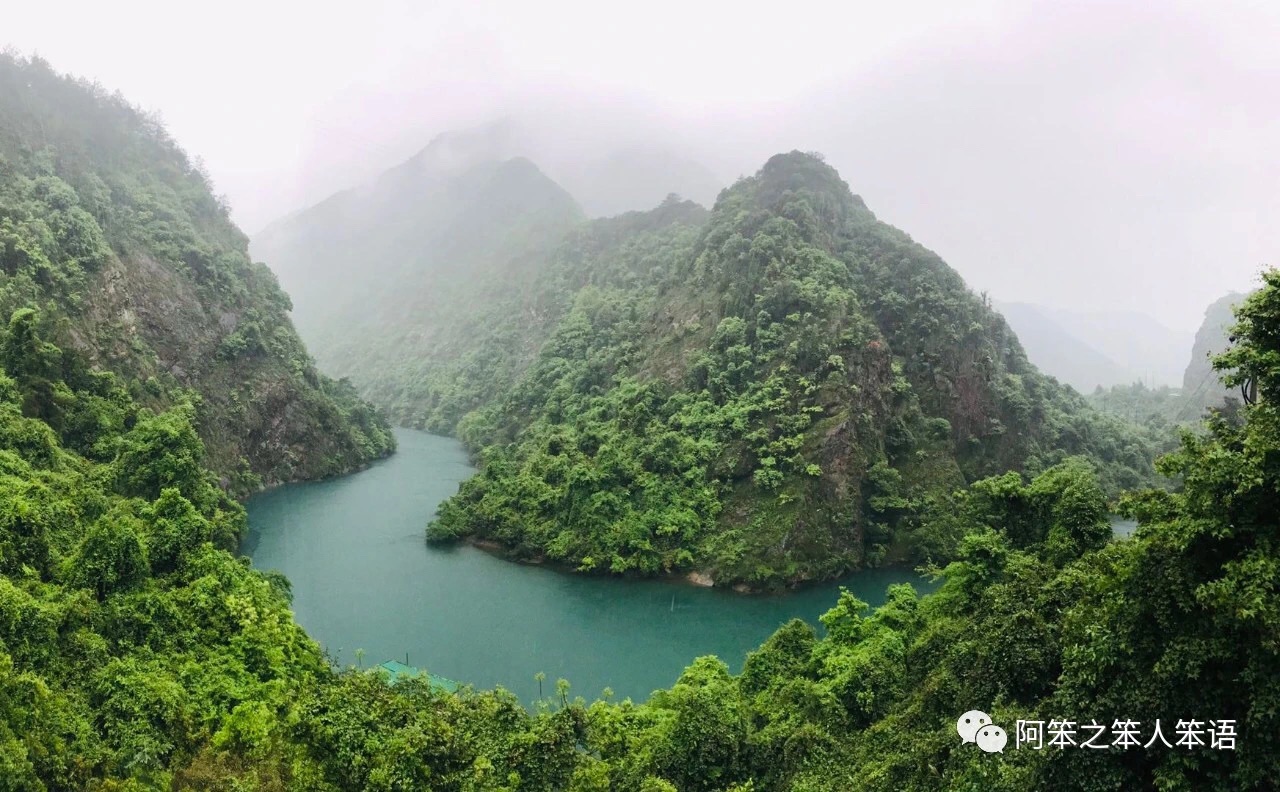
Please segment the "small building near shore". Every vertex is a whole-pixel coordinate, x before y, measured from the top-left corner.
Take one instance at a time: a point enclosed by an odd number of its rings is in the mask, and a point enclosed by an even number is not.
[[[389,677],[388,682],[393,685],[404,679],[417,678],[426,678],[432,689],[440,692],[454,693],[459,689],[460,683],[446,678],[434,675],[415,667],[392,660],[380,664],[374,668]]]

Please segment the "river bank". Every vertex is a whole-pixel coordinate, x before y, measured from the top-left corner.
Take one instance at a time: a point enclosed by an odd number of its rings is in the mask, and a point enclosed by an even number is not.
[[[909,570],[868,570],[785,593],[744,596],[725,586],[696,586],[684,576],[659,579],[632,579],[565,572],[549,564],[517,564],[467,543],[439,548],[426,544],[422,529],[437,507],[473,471],[466,452],[454,439],[397,429],[398,453],[348,477],[278,487],[248,500],[250,531],[244,546],[258,568],[281,570],[292,582],[294,611],[300,623],[342,664],[355,664],[357,648],[369,663],[412,656],[414,665],[440,676],[485,688],[502,685],[528,702],[537,697],[534,674],[570,680],[575,693],[595,698],[608,686],[618,697],[646,698],[653,689],[669,686],[696,656],[715,653],[736,670],[745,656],[791,617],[813,623],[835,603],[842,585],[873,606],[883,601],[887,585],[909,581],[923,592],[934,584]]]

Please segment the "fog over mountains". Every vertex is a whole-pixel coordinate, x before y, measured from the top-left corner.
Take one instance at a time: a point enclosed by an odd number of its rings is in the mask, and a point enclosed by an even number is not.
[[[215,8],[144,0],[128,3],[25,3],[4,10],[0,57],[0,789],[543,792],[910,792],[1145,789],[1274,791],[1280,751],[1280,268],[1280,46],[1280,4],[998,1],[879,3],[497,2],[374,0],[356,5],[226,0]],[[1022,725],[1056,718],[1065,739],[1028,751]]]
[[[997,301],[996,305],[1017,333],[1027,350],[1029,358],[1046,372],[1086,394],[1098,386],[1125,385],[1140,381],[1150,387],[1181,385],[1192,341],[1192,333],[1168,328],[1146,314],[1128,311],[1078,311],[1021,303],[1006,303]]]
[[[369,344],[351,329],[398,323],[459,288],[459,277],[495,278],[494,261],[524,259],[529,270],[580,220],[651,209],[672,195],[709,207],[732,181],[675,149],[653,144],[598,148],[587,154],[570,149],[544,125],[506,118],[437,135],[410,159],[367,182],[272,223],[253,237],[252,252],[271,265],[295,300],[295,318],[323,365],[344,376],[356,360],[363,366],[380,360],[386,348]],[[1181,386],[1188,370],[1207,367],[1204,353],[1191,360],[1193,332],[1169,327],[1144,312],[1090,307],[1076,309],[998,300],[994,303],[1020,338],[1033,364],[1084,394],[1114,385]],[[405,342],[421,346],[420,357],[431,357],[442,338],[418,327]],[[370,277],[352,281],[349,287],[335,288],[352,266],[353,255]],[[419,285],[412,298],[401,290],[406,278]],[[333,355],[332,343],[346,351]],[[358,346],[369,347],[359,354],[350,354]],[[372,299],[378,311],[366,310]]]
[[[202,157],[237,221],[252,237],[273,220],[362,182],[408,158],[440,133],[510,119],[535,132],[539,146],[525,155],[579,199],[588,215],[614,213],[627,203],[591,195],[587,181],[638,170],[624,153],[659,149],[641,169],[688,171],[675,189],[701,202],[781,150],[820,151],[882,215],[946,257],[973,286],[1005,300],[1085,310],[1146,312],[1168,327],[1193,332],[1212,296],[1255,287],[1259,269],[1277,260],[1280,165],[1266,153],[1280,128],[1275,95],[1277,9],[1267,4],[1153,4],[1134,1],[1084,5],[994,0],[959,5],[928,1],[907,6],[801,3],[786,15],[720,4],[665,3],[617,15],[574,2],[494,11],[456,2],[416,5],[374,0],[362,14],[306,14],[286,3],[268,9],[232,0],[225,18],[200,20],[208,40],[180,41],[156,33],[166,16],[141,9],[83,9],[72,31],[54,4],[21,6],[6,19],[4,39],[160,110],[177,140]],[[224,40],[240,41],[255,59],[225,58]],[[640,197],[654,206],[656,186]]]

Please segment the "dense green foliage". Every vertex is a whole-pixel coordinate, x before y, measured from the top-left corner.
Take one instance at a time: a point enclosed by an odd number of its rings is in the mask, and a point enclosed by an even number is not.
[[[517,332],[534,335],[539,327],[499,321],[477,336],[470,353],[442,370],[444,385],[427,381],[419,399],[427,426],[456,431],[481,453],[482,471],[443,507],[429,534],[436,539],[470,536],[501,542],[522,557],[542,556],[586,570],[649,573],[702,569],[721,581],[773,586],[826,576],[887,559],[946,557],[953,551],[919,528],[964,483],[1012,469],[1037,473],[1076,453],[1094,459],[1108,493],[1149,481],[1154,450],[1142,432],[1120,420],[1091,410],[1077,394],[1036,372],[1002,319],[941,260],[874,216],[821,159],[798,152],[775,157],[756,175],[723,192],[710,216],[672,200],[652,212],[597,222],[571,237],[543,270],[535,289],[499,305],[496,316],[521,317],[535,304],[547,338],[528,364],[526,344],[504,354],[504,343]],[[479,386],[492,371],[517,374],[511,387],[496,396]],[[459,405],[481,406],[456,420]]]
[[[238,493],[266,483],[340,473],[390,451],[394,443],[387,426],[346,384],[333,382],[317,372],[289,321],[290,302],[268,269],[248,260],[246,239],[232,224],[199,168],[194,166],[154,120],[96,87],[57,75],[43,61],[0,57],[0,317],[14,317],[7,344],[20,345],[37,329],[66,351],[29,349],[30,357],[10,362],[34,375],[24,396],[24,410],[52,426],[74,450],[94,455],[95,420],[119,422],[119,401],[129,397],[160,411],[184,402],[192,404],[208,463]],[[73,356],[90,364],[73,380],[67,369]],[[50,385],[61,378],[82,402]],[[39,315],[14,311],[38,306]]]
[[[156,414],[78,368],[69,382],[23,363],[63,357],[62,350],[28,330],[29,312],[20,312],[0,339],[0,602],[0,790],[169,789],[553,789],[571,772],[582,715],[575,710],[534,719],[508,694],[443,695],[410,680],[393,688],[362,674],[334,675],[318,648],[291,620],[287,581],[255,572],[230,554],[244,526],[244,510],[224,494],[201,464],[205,456],[190,403]],[[79,425],[95,419],[90,458],[64,447],[48,422],[23,415],[24,396],[43,387],[59,395],[58,406],[74,411]]]
[[[505,691],[451,693],[358,671],[335,672],[289,614],[289,583],[232,555],[245,513],[219,484],[222,456],[206,444],[246,431],[212,384],[295,361],[315,396],[296,395],[298,411],[340,387],[335,410],[376,449],[379,424],[347,388],[316,379],[303,354],[287,359],[271,345],[295,346],[281,292],[232,255],[216,267],[198,254],[202,215],[176,211],[209,195],[185,166],[162,180],[157,159],[81,140],[76,112],[118,121],[147,151],[172,145],[125,106],[30,63],[0,63],[0,219],[4,324],[0,331],[0,790],[435,790],[463,792],[722,792],[974,789],[1274,789],[1280,750],[1280,272],[1239,308],[1234,347],[1215,364],[1253,403],[1215,414],[1158,465],[1178,488],[1127,493],[1121,504],[1142,525],[1131,539],[1110,539],[1107,493],[1140,477],[1141,442],[1032,370],[1000,320],[938,260],[878,222],[812,157],[785,155],[725,195],[711,218],[680,202],[584,229],[554,261],[548,342],[499,399],[456,390],[460,433],[485,449],[485,473],[463,491],[437,527],[493,534],[591,566],[724,563],[732,576],[761,581],[820,572],[822,530],[860,531],[949,562],[937,592],[923,598],[903,585],[875,613],[846,593],[822,619],[823,633],[792,621],[751,654],[737,676],[718,658],[697,658],[674,685],[643,702],[572,700],[567,681],[530,713]],[[1231,719],[1239,726],[1235,748],[979,749],[956,736],[955,716],[977,706],[1011,727],[1018,719],[1139,722]],[[192,382],[158,364],[185,343],[101,301],[128,289],[172,312],[244,307]],[[780,552],[749,542],[780,530]],[[501,327],[476,345],[497,354]],[[94,173],[111,199],[92,204]],[[135,265],[156,277],[132,280]]]
[[[1068,459],[1027,481],[1014,474],[980,480],[957,495],[945,529],[962,538],[938,592],[922,598],[900,585],[874,613],[846,593],[822,619],[824,636],[799,621],[786,625],[749,657],[736,677],[715,657],[696,659],[675,685],[643,703],[575,700],[565,682],[531,714],[506,692],[445,694],[412,679],[397,683],[357,670],[336,674],[288,615],[288,583],[253,571],[223,550],[243,524],[243,514],[192,461],[203,456],[186,409],[156,415],[125,398],[114,403],[131,427],[101,432],[102,462],[63,449],[48,424],[21,414],[20,401],[33,376],[3,364],[0,401],[0,780],[0,789],[586,790],[802,791],[972,789],[1268,789],[1280,758],[1279,674],[1280,354],[1280,273],[1241,310],[1240,345],[1222,361],[1233,381],[1255,381],[1260,399],[1233,423],[1220,418],[1160,463],[1183,487],[1132,494],[1126,506],[1143,524],[1133,539],[1110,540],[1103,489],[1084,460]],[[1018,719],[1139,720],[1148,735],[1155,721],[1234,719],[1239,730],[1235,748],[1017,749],[987,755],[955,735],[955,716],[978,705],[1009,727]],[[52,355],[57,349],[35,335],[27,346]]]
[[[1151,389],[1139,381],[1127,386],[1115,385],[1106,389],[1098,387],[1086,397],[1088,403],[1101,412],[1119,417],[1145,435],[1146,443],[1161,455],[1177,449],[1182,431],[1198,429],[1204,412],[1201,406],[1188,401],[1186,394],[1179,389],[1166,386]],[[1234,410],[1238,402],[1227,401],[1217,409],[1229,412]],[[1166,485],[1167,480],[1159,480]]]
[[[1186,414],[1184,395],[1179,389],[1166,386],[1151,389],[1139,381],[1126,386],[1117,385],[1107,388],[1097,387],[1087,396],[1089,403],[1098,409],[1121,417],[1135,424],[1142,425],[1156,431],[1168,430],[1178,425],[1182,415]]]

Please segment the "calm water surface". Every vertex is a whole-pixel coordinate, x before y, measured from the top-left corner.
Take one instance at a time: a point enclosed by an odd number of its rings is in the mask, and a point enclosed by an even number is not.
[[[502,685],[529,702],[538,696],[534,673],[545,672],[544,694],[553,696],[557,677],[571,681],[572,693],[594,699],[607,686],[620,698],[644,699],[656,688],[670,686],[695,656],[715,653],[737,671],[745,655],[791,617],[813,621],[834,604],[841,584],[872,605],[883,602],[886,585],[912,581],[920,590],[933,587],[909,570],[870,570],[833,583],[778,596],[746,596],[663,581],[635,581],[581,576],[508,562],[468,546],[441,549],[426,545],[423,529],[438,505],[474,472],[457,441],[410,430],[397,430],[398,453],[362,472],[334,480],[285,486],[256,496],[248,502],[250,529],[244,548],[258,568],[282,570],[292,582],[296,617],[340,664],[355,664],[355,649],[364,649],[364,666],[395,659],[480,688]]]

